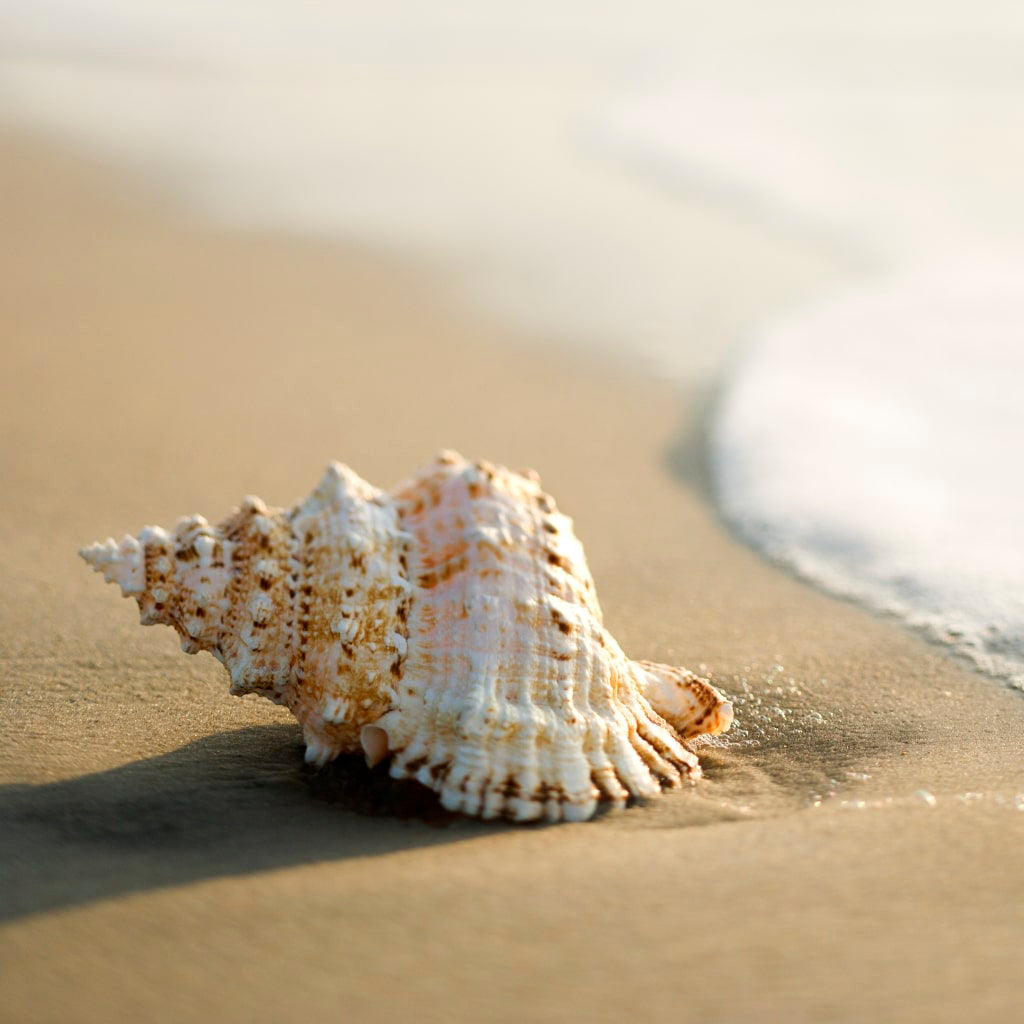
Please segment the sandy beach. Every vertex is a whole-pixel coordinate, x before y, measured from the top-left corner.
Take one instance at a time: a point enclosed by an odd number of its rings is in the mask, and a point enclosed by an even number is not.
[[[1024,942],[1024,701],[894,625],[797,582],[744,547],[722,526],[709,502],[700,458],[705,389],[686,389],[539,337],[522,337],[454,304],[428,272],[377,252],[263,234],[228,234],[190,222],[104,168],[34,140],[0,136],[0,272],[3,590],[0,594],[0,1017],[12,1022],[395,1020],[499,1022],[612,1021],[1013,1021],[1024,1011],[1019,961]],[[704,670],[736,701],[737,725],[727,738],[700,748],[706,777],[694,788],[581,825],[529,827],[371,818],[312,797],[298,728],[288,714],[254,697],[232,698],[213,658],[182,656],[173,630],[138,628],[136,607],[90,573],[75,553],[82,544],[198,511],[218,520],[248,492],[282,506],[307,493],[333,457],[382,486],[398,481],[439,447],[538,471],[585,543],[609,627],[630,654]],[[767,301],[827,272],[805,254],[765,248],[736,258],[735,292]],[[712,311],[696,320],[714,334]]]

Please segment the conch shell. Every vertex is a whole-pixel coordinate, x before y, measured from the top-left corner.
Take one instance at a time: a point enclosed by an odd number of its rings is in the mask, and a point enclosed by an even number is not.
[[[180,520],[172,534],[158,527],[82,549],[81,557],[139,603],[141,623],[172,625],[186,652],[210,651],[230,672],[232,694],[258,693],[290,709],[302,725],[308,761],[320,766],[344,753],[363,751],[370,766],[389,758],[392,777],[416,780],[440,794],[444,808],[486,818],[581,820],[592,817],[601,799],[620,806],[631,796],[645,798],[700,776],[699,761],[685,740],[729,728],[733,708],[711,685],[684,669],[628,659],[606,629],[580,542],[533,472],[520,473],[445,451],[411,480],[385,493],[342,464],[332,462],[312,495],[290,510],[273,509],[252,496],[215,528],[199,515]]]

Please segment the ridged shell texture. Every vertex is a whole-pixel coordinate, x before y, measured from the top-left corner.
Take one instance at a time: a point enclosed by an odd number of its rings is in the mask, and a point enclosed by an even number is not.
[[[371,765],[389,758],[392,777],[417,780],[438,793],[445,808],[488,818],[579,820],[591,817],[601,800],[621,805],[630,797],[648,797],[700,775],[698,762],[686,739],[728,729],[733,708],[710,684],[683,669],[628,659],[604,627],[594,585],[571,521],[540,488],[537,477],[443,452],[414,478],[389,492],[379,491],[342,464],[332,463],[314,493],[291,510],[272,509],[253,497],[215,528],[198,515],[180,521],[172,534],[157,527],[83,549],[82,557],[139,603],[142,624],[165,623],[177,628],[187,653],[208,650],[229,669],[233,694],[256,692],[290,709],[302,725],[309,761],[321,765],[341,754],[362,751]]]

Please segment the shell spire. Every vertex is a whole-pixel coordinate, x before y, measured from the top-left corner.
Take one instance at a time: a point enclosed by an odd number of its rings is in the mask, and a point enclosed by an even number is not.
[[[167,624],[177,628],[185,651],[216,650],[225,594],[231,575],[225,555],[228,549],[222,534],[199,515],[181,519],[172,534],[157,526],[146,526],[137,538],[127,534],[119,543],[110,538],[80,550],[80,556],[109,582],[117,582],[124,596],[134,597],[139,603],[141,624]]]
[[[733,708],[709,683],[681,668],[629,660],[606,630],[580,541],[535,476],[444,452],[411,480],[385,493],[340,463],[331,463],[312,495],[288,511],[249,497],[217,527],[197,515],[180,520],[171,533],[157,527],[81,549],[82,558],[139,603],[142,624],[163,623],[175,627],[187,652],[209,651],[229,669],[232,693],[256,692],[290,709],[301,723],[309,761],[321,765],[341,754],[362,751],[371,765],[387,760],[392,777],[415,779],[437,792],[446,808],[489,818],[579,820],[591,817],[601,800],[620,805],[630,797],[647,797],[700,776],[698,760],[686,740],[728,729]]]
[[[111,538],[80,549],[79,554],[95,571],[103,573],[106,582],[116,582],[120,587],[124,596],[132,596],[144,591],[144,557],[139,539],[127,534],[120,543]]]

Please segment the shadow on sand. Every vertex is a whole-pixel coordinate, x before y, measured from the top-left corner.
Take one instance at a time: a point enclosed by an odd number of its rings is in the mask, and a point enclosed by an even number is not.
[[[432,794],[413,792],[355,764],[311,777],[302,760],[303,745],[295,726],[253,727],[200,739],[168,754],[96,774],[50,784],[0,786],[0,921],[151,889],[314,862],[373,855],[471,839],[503,828],[444,815]],[[381,806],[388,817],[366,818],[361,801]]]
[[[299,727],[273,724],[200,738],[173,752],[94,774],[49,784],[0,786],[0,922],[144,891],[319,862],[371,856],[471,840],[523,827],[453,816],[441,808],[435,795],[416,783],[391,781],[384,765],[370,772],[360,757],[344,758],[316,773],[305,766]],[[841,717],[794,735],[789,727],[808,709],[812,695],[771,696],[772,704],[786,704],[787,726],[780,725],[774,706],[764,711],[756,693],[738,696],[742,714],[732,744],[700,748],[705,780],[701,785],[638,809],[637,816],[598,812],[611,826],[688,828],[797,811],[807,806],[808,792],[837,785],[836,766],[857,764],[878,748],[879,736]],[[914,726],[903,724],[902,743],[914,742]]]

